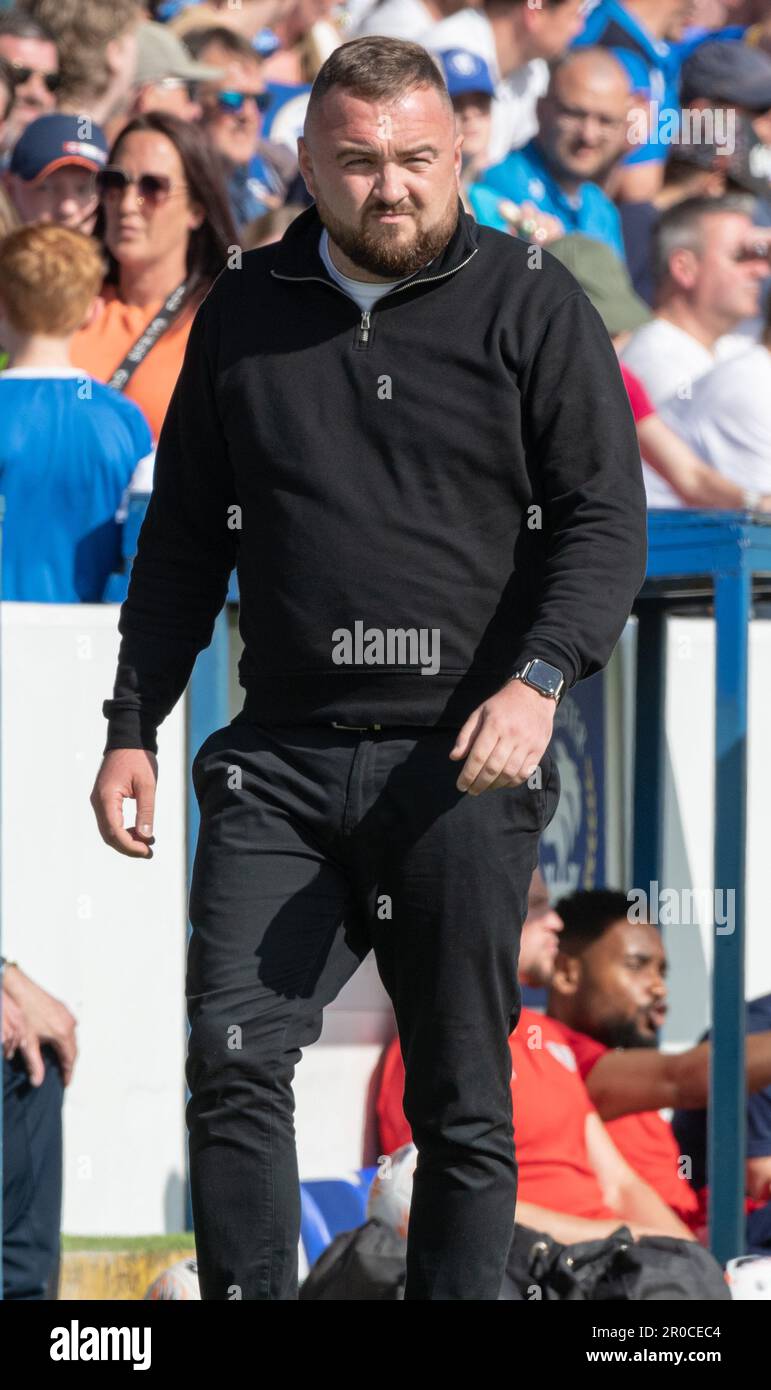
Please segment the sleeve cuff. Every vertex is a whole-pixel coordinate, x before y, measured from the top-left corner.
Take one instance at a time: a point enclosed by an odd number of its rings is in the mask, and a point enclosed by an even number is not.
[[[108,722],[108,731],[103,753],[122,748],[143,749],[157,755],[157,724],[139,709],[122,707],[112,700],[103,701],[102,711]]]

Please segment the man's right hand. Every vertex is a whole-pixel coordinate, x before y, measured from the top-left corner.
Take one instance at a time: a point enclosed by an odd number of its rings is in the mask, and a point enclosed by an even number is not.
[[[157,779],[157,758],[152,752],[142,749],[113,749],[106,754],[99,770],[90,799],[102,838],[108,845],[120,853],[133,857],[152,858],[154,805]],[[124,826],[123,803],[126,798],[136,801],[136,824],[128,828]]]

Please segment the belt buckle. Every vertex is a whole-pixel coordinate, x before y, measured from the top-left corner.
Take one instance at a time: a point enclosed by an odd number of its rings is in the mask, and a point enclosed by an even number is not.
[[[378,724],[374,724],[365,726],[352,726],[335,721],[331,721],[332,726],[339,729],[350,731],[360,731],[360,732],[372,730],[379,731],[382,729],[382,725]]]

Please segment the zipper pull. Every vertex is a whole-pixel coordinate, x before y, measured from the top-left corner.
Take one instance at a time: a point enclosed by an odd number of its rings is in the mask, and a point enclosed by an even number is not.
[[[361,322],[357,329],[356,342],[358,346],[366,345],[369,337],[370,323],[370,311],[362,311]]]

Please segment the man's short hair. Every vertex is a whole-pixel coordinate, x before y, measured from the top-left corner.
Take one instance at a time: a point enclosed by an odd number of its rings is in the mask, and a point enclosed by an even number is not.
[[[655,284],[659,287],[664,284],[669,274],[669,261],[676,250],[686,249],[699,253],[703,250],[704,219],[708,217],[728,213],[740,213],[751,215],[753,201],[750,195],[735,194],[718,198],[703,196],[688,198],[668,209],[661,215],[652,239],[652,264]]]
[[[554,909],[563,922],[563,929],[559,935],[559,948],[569,955],[578,957],[587,948],[602,937],[607,930],[621,920],[628,920],[630,903],[626,893],[615,889],[599,889],[575,892],[556,903]]]
[[[20,9],[0,12],[0,37],[8,36],[20,39],[27,39],[55,43],[53,36],[45,26]]]
[[[84,234],[55,225],[34,224],[19,228],[9,233],[0,243],[0,302],[13,328],[19,333],[66,337],[79,328],[100,288],[105,275],[105,262],[98,243]]]
[[[244,62],[258,64],[262,61],[260,55],[246,37],[230,28],[221,25],[204,27],[188,30],[182,37],[182,41],[194,58],[200,59],[201,53],[210,45],[215,44],[232,58],[237,58]]]
[[[61,73],[59,100],[66,100],[101,97],[110,87],[110,74],[106,59],[106,48],[109,43],[125,34],[142,16],[142,0],[19,0],[19,8],[47,29],[58,49]]]
[[[442,72],[430,53],[418,43],[374,35],[351,40],[337,47],[323,64],[313,84],[306,113],[306,131],[310,128],[324,98],[333,87],[340,87],[367,101],[392,101],[412,90],[425,87],[436,89],[452,115],[453,108]]]

